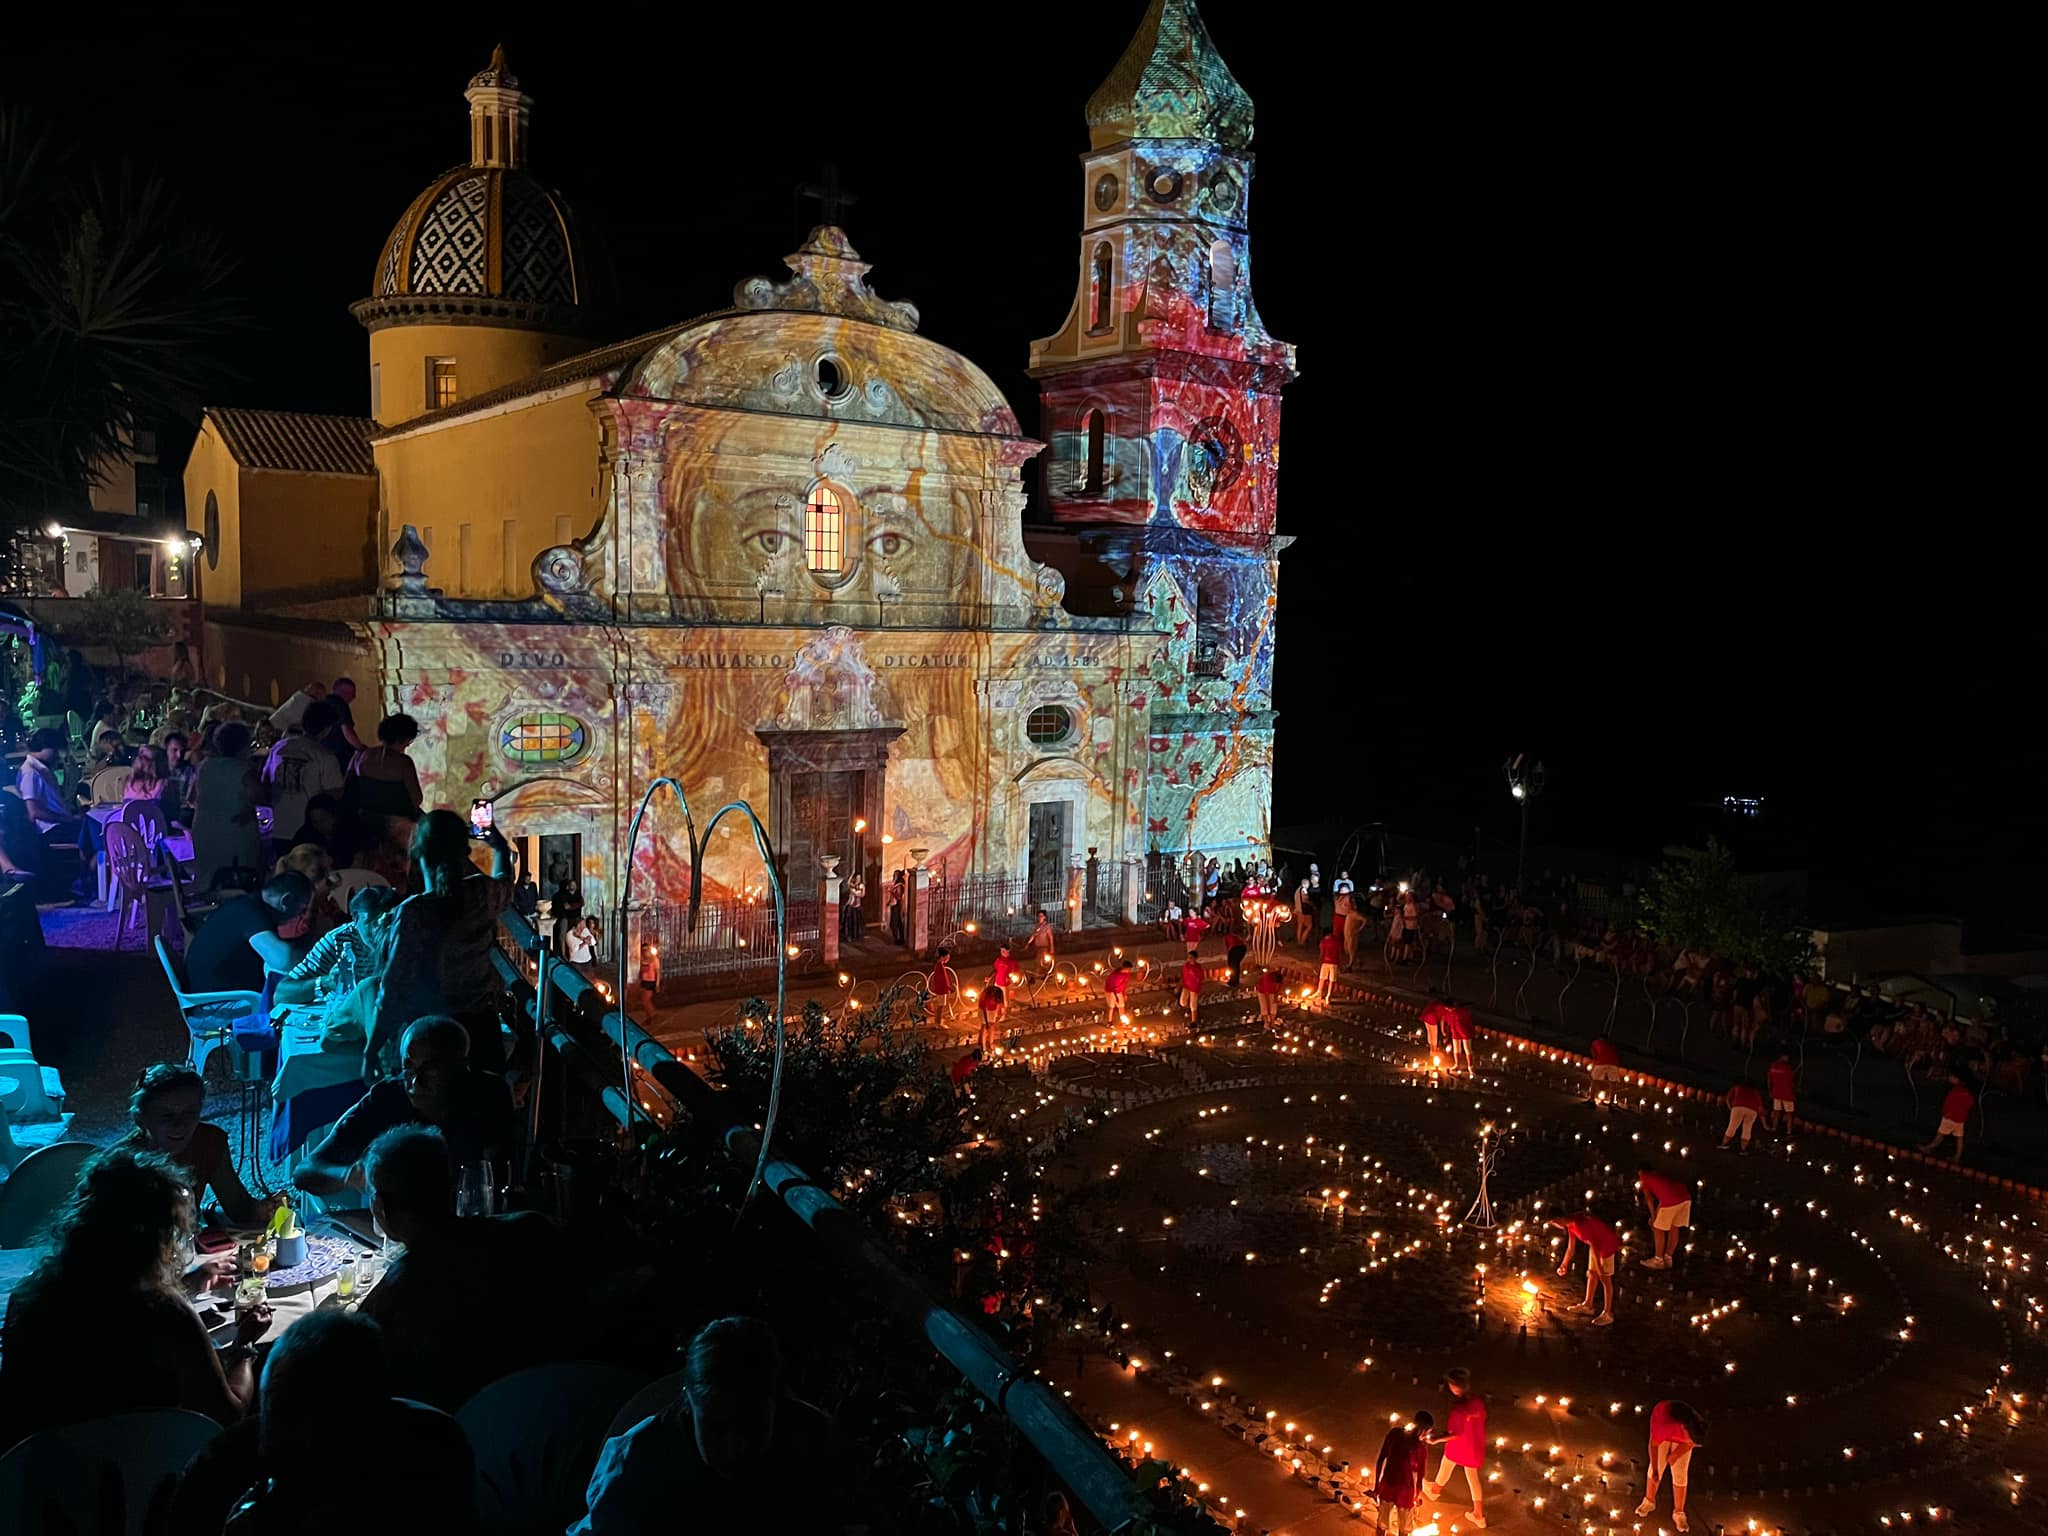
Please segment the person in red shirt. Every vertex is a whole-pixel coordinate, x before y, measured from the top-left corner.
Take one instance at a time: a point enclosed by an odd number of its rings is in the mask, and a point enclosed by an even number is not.
[[[1273,1025],[1278,1023],[1279,1003],[1282,987],[1278,973],[1268,968],[1263,968],[1255,987],[1260,1018],[1263,1024]]]
[[[1317,1000],[1326,1004],[1331,1001],[1331,994],[1342,958],[1342,942],[1332,931],[1324,935],[1319,944],[1320,966],[1317,988]]]
[[[950,1081],[956,1089],[964,1084],[982,1064],[984,1057],[983,1051],[977,1047],[965,1053],[954,1062],[949,1070]]]
[[[1679,1233],[1690,1225],[1691,1190],[1683,1182],[1659,1172],[1646,1162],[1638,1165],[1637,1188],[1642,1195],[1651,1218],[1655,1250],[1652,1257],[1642,1261],[1642,1267],[1652,1269],[1670,1269]]]
[[[1567,1276],[1576,1245],[1583,1242],[1587,1251],[1587,1280],[1585,1297],[1572,1311],[1592,1311],[1597,1288],[1604,1302],[1592,1321],[1595,1326],[1610,1326],[1613,1321],[1613,1277],[1621,1242],[1616,1230],[1588,1209],[1572,1216],[1551,1218],[1549,1224],[1563,1230],[1567,1237],[1567,1245],[1557,1271],[1558,1276]]]
[[[1425,1031],[1427,1047],[1433,1058],[1440,1054],[1441,1042],[1442,1020],[1447,1000],[1446,995],[1439,992],[1432,995],[1432,1002],[1422,1011],[1421,1022]]]
[[[1592,1063],[1590,1073],[1593,1095],[1597,1097],[1603,1084],[1619,1083],[1622,1071],[1619,1048],[1609,1036],[1602,1034],[1594,1039],[1591,1046]]]
[[[1115,1027],[1126,1010],[1131,976],[1131,960],[1120,957],[1114,963],[1106,975],[1104,985],[1107,1025]]]
[[[1749,1149],[1751,1135],[1764,1107],[1763,1093],[1752,1081],[1744,1080],[1731,1086],[1726,1097],[1730,1112],[1729,1122],[1720,1145],[1720,1150],[1728,1150],[1740,1133],[1740,1152],[1745,1156]]]
[[[1413,1512],[1427,1474],[1427,1438],[1435,1423],[1432,1414],[1418,1411],[1411,1423],[1392,1426],[1383,1441],[1375,1467],[1373,1485],[1378,1508],[1377,1527],[1382,1536],[1407,1536],[1413,1527]]]
[[[1184,938],[1189,956],[1193,957],[1197,952],[1202,938],[1210,926],[1206,914],[1207,908],[1191,911],[1184,924]]]
[[[1010,944],[1005,943],[1001,947],[992,967],[992,984],[1006,991],[1015,983],[1023,978],[1023,968],[1013,957]]]
[[[1179,998],[1180,1005],[1187,1010],[1190,1028],[1194,1027],[1198,1010],[1200,996],[1206,977],[1202,965],[1191,955],[1182,965],[1181,974],[1182,987]]]
[[[1976,1105],[1976,1094],[1959,1073],[1951,1072],[1948,1078],[1950,1086],[1942,1102],[1936,1135],[1920,1149],[1924,1153],[1932,1153],[1944,1139],[1952,1137],[1954,1141],[1953,1161],[1960,1163],[1962,1156],[1966,1124]]]
[[[1766,1128],[1774,1132],[1783,1124],[1789,1126],[1795,1107],[1797,1080],[1797,1070],[1788,1055],[1781,1054],[1767,1070],[1767,1086],[1771,1110],[1766,1119]]]
[[[1466,1075],[1471,1076],[1474,1072],[1472,1049],[1474,1030],[1472,1011],[1463,1004],[1449,1003],[1445,1008],[1441,1017],[1445,1033],[1448,1037],[1448,1049],[1451,1060],[1451,1071],[1456,1072],[1461,1062]]]
[[[1006,1014],[1007,995],[1004,987],[991,983],[982,990],[979,1002],[981,1021],[980,1050],[985,1054],[993,1052],[999,1028]]]
[[[1635,1511],[1639,1518],[1652,1516],[1656,1509],[1659,1483],[1668,1470],[1672,1486],[1674,1527],[1681,1533],[1689,1530],[1685,1508],[1692,1450],[1706,1442],[1706,1418],[1688,1404],[1673,1399],[1656,1403],[1651,1412],[1649,1430],[1649,1471],[1645,1497]]]
[[[1431,1443],[1443,1445],[1444,1451],[1435,1482],[1424,1484],[1423,1495],[1431,1503],[1439,1502],[1454,1467],[1463,1468],[1471,1496],[1471,1510],[1464,1523],[1483,1530],[1486,1525],[1483,1507],[1483,1467],[1486,1445],[1486,1408],[1484,1399],[1471,1391],[1470,1371],[1463,1367],[1454,1367],[1446,1372],[1441,1383],[1453,1399],[1444,1433],[1427,1437]]]
[[[937,951],[934,968],[929,978],[928,991],[939,1004],[942,1017],[950,1020],[957,1016],[959,987],[957,974],[949,964],[951,950],[943,945]]]

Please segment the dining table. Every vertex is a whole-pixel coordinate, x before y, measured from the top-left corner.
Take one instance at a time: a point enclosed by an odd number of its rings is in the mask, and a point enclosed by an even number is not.
[[[333,1123],[368,1090],[362,1073],[363,1043],[359,1038],[330,1044],[322,1039],[325,1008],[314,1004],[274,1005],[270,1019],[277,1035],[278,1066],[271,1084],[273,1115],[269,1153],[272,1161],[283,1165],[312,1137]]]

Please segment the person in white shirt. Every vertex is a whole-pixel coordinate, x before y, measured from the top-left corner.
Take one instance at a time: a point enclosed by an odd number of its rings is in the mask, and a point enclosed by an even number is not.
[[[280,841],[295,836],[305,823],[308,802],[317,795],[342,795],[346,781],[340,763],[320,739],[335,718],[332,706],[322,699],[312,702],[289,732],[272,747],[262,774],[270,789],[273,836]]]
[[[45,727],[30,735],[15,787],[44,844],[75,842],[83,855],[95,862],[99,855],[99,824],[76,809],[58,777],[55,765],[65,751],[66,739],[63,730]],[[86,895],[83,871],[74,885],[74,894]]]
[[[580,918],[565,936],[565,957],[570,963],[583,964],[592,963],[596,957],[598,938],[587,915]]]

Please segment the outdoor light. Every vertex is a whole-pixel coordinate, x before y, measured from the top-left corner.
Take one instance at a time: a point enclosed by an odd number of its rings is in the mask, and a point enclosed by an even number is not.
[[[62,539],[64,535],[63,526],[58,521],[53,520],[46,525],[44,532],[52,539]]]
[[[857,833],[863,833],[867,828],[867,823],[864,817],[856,817],[853,822],[853,830]]]

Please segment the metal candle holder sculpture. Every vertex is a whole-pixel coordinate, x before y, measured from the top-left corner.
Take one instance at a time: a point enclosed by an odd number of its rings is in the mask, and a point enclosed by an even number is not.
[[[1498,1159],[1502,1139],[1492,1122],[1481,1126],[1478,1139],[1478,1192],[1472,1207],[1463,1219],[1464,1224],[1489,1231],[1498,1225],[1490,1203],[1489,1188],[1490,1175]]]

